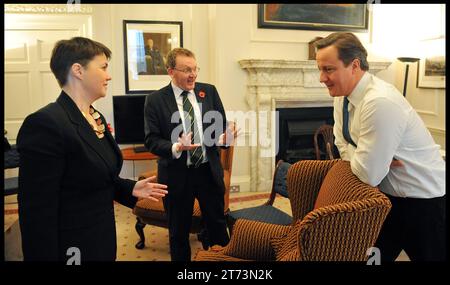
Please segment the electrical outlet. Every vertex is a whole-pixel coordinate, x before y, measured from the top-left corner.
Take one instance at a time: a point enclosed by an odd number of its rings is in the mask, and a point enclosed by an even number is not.
[[[230,188],[230,193],[235,193],[240,192],[240,185],[231,185]]]

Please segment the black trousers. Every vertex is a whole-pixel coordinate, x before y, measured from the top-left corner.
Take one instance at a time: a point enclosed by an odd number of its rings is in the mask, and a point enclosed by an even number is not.
[[[381,258],[381,262],[393,262],[398,256],[403,249],[412,261],[446,261],[446,238],[445,217],[446,213],[445,208],[446,200],[446,196],[428,199],[410,198],[400,198],[387,195],[393,205],[383,225],[375,246],[380,249]]]
[[[208,233],[208,236],[211,246],[216,244],[224,246],[229,242],[226,221],[224,214],[224,194],[222,189],[214,182],[209,163],[205,163],[196,168],[189,168],[185,183],[178,183],[182,189],[172,189],[168,191],[178,194],[171,196],[170,194],[163,199],[165,210],[168,215],[169,227],[170,252],[172,261],[191,261],[191,252],[189,240],[189,236],[193,212],[194,198],[198,199],[202,215],[202,219]]]

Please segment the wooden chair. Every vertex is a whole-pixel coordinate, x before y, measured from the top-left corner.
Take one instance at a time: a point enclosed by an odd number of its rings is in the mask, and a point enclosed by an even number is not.
[[[201,250],[196,253],[194,260],[199,261],[244,261],[248,260],[271,261],[364,261],[368,259],[367,250],[374,246],[385,219],[391,208],[391,204],[389,200],[378,188],[370,186],[360,181],[352,172],[348,161],[336,160],[305,160],[293,164],[289,169],[287,177],[287,187],[289,194],[293,216],[293,221],[291,225],[277,225],[242,219],[236,220],[229,244],[224,247],[216,245],[208,250]]]
[[[134,246],[138,249],[141,249],[145,247],[145,237],[143,229],[147,224],[161,227],[168,228],[168,221],[167,216],[164,210],[162,199],[157,202],[147,199],[140,199],[136,204],[133,211],[137,218],[135,228],[141,240]],[[224,182],[225,186],[224,201],[224,214],[228,216],[229,208],[230,179],[231,177],[234,146],[231,146],[225,149],[220,147],[220,159],[224,172]],[[197,237],[202,244],[204,249],[208,249],[208,242],[206,230],[204,228],[202,222],[201,212],[198,200],[195,199],[190,233],[198,233]],[[143,179],[152,176],[157,175],[157,171],[150,171],[144,173],[139,176],[139,179]]]
[[[314,135],[314,142],[316,157],[317,160],[321,160],[321,153],[325,153],[325,159],[332,159],[336,158],[333,152],[334,144],[333,126],[325,124],[325,125],[320,126],[316,131]],[[319,140],[319,136],[322,136],[323,140],[323,145],[325,149],[321,151],[320,146]]]

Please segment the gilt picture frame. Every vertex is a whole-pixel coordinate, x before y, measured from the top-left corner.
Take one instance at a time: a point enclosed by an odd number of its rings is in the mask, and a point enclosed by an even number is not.
[[[445,55],[437,55],[435,56],[430,56],[421,58],[418,65],[417,73],[417,88],[445,88]]]
[[[368,29],[368,22],[369,14],[367,4],[258,4],[258,28],[277,29],[321,30],[332,31],[343,31],[366,32]]]

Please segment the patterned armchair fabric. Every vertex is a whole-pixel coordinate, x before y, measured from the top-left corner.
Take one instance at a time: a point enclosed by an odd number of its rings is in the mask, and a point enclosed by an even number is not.
[[[215,246],[208,251],[198,251],[194,260],[221,261],[229,260],[290,261],[367,261],[366,250],[373,246],[377,238],[382,225],[391,207],[388,198],[375,187],[370,186],[360,181],[351,171],[349,162],[338,160],[329,160],[325,161],[301,161],[291,166],[288,173],[287,180],[288,189],[293,215],[292,225],[286,226],[263,223],[256,221],[240,220],[236,222],[230,242],[226,247]]]

